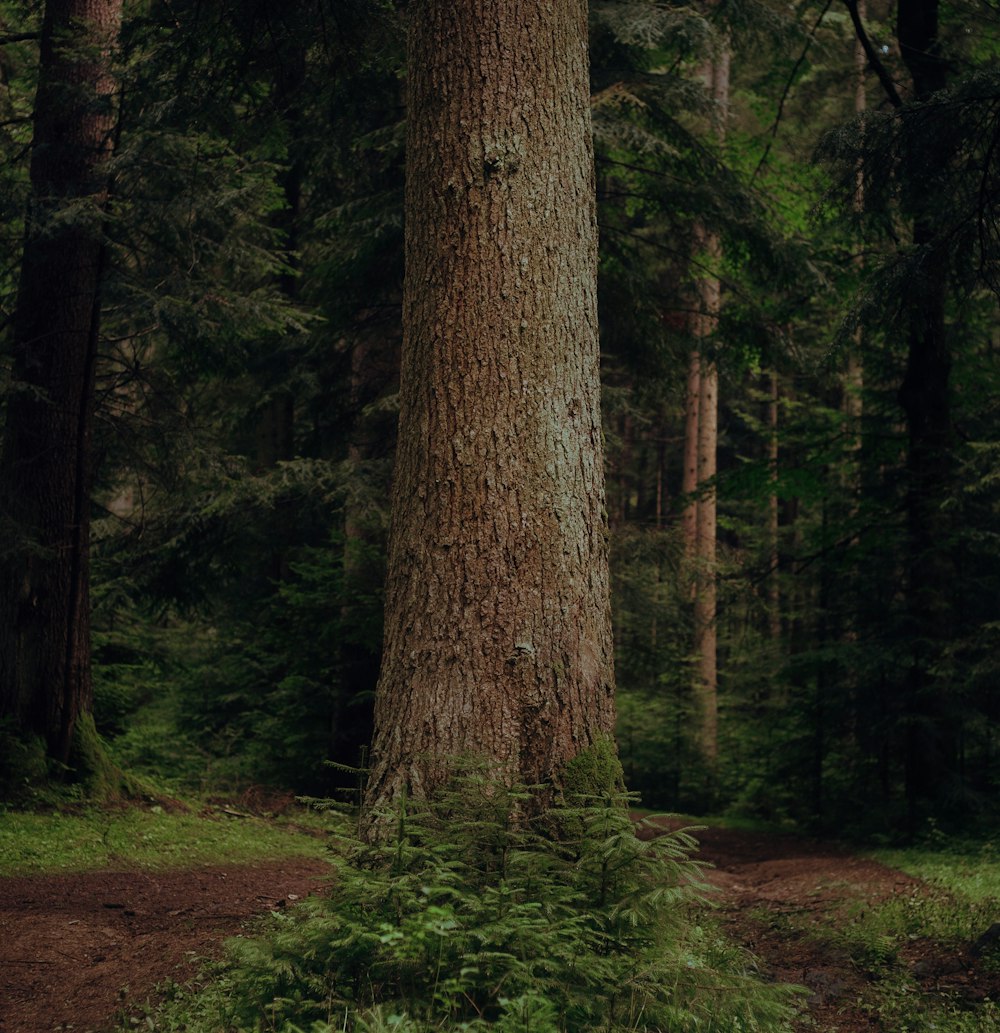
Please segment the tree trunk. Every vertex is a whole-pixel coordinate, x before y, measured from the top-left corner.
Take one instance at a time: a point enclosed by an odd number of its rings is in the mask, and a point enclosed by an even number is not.
[[[914,221],[913,245],[925,252],[918,282],[913,284],[906,370],[898,396],[908,427],[907,475],[908,576],[907,601],[913,650],[906,688],[905,784],[911,821],[916,820],[918,803],[940,792],[953,770],[955,737],[944,705],[945,681],[933,673],[953,627],[952,589],[955,573],[949,542],[951,531],[949,511],[945,504],[951,487],[950,347],[945,317],[947,272],[943,246],[931,215],[923,214]],[[921,102],[946,86],[946,65],[939,50],[937,0],[900,0],[897,12],[897,32],[901,54],[912,76],[914,99]],[[930,167],[948,164],[948,154],[927,155],[923,140],[915,139],[910,144]]]
[[[382,514],[366,495],[376,487],[371,483],[370,467],[391,452],[395,445],[396,431],[394,420],[390,426],[385,414],[365,412],[370,404],[395,389],[399,363],[399,339],[376,312],[359,312],[350,349],[350,400],[351,420],[347,456],[353,477],[360,478],[364,488],[347,492],[343,510],[343,602],[340,615],[341,625],[339,666],[340,684],[332,718],[331,759],[353,767],[371,743],[373,700],[379,674],[380,652],[366,628],[375,621],[371,596],[384,577],[374,559],[385,553],[385,531]]]
[[[718,370],[715,359],[701,355],[699,384],[697,474],[699,493],[697,512],[694,619],[696,665],[694,686],[698,740],[702,756],[710,772],[716,766],[718,754],[717,592],[716,588],[717,500],[713,481],[716,475],[718,426]],[[716,333],[721,303],[720,283],[716,271],[721,254],[721,242],[717,233],[701,229],[700,234],[704,257],[711,270],[699,279],[700,338],[708,340]],[[730,58],[727,45],[710,65],[709,84],[716,107],[716,134],[720,143],[724,140],[728,107]]]
[[[684,451],[682,481],[682,492],[686,500],[682,515],[683,554],[687,566],[693,558],[696,550],[698,501],[695,494],[698,486],[698,433],[701,384],[701,356],[697,348],[690,352],[686,387]],[[700,336],[701,313],[694,315],[693,336]]]
[[[697,731],[702,757],[710,767],[714,767],[718,754],[717,723],[718,719],[717,684],[717,632],[716,547],[717,543],[716,492],[712,483],[716,474],[718,395],[718,372],[714,362],[707,362],[702,367],[700,387],[698,454],[699,488],[698,520],[696,544],[696,589],[694,615],[696,666],[695,673],[695,691]]]
[[[24,733],[43,737],[52,758],[67,762],[78,717],[92,707],[88,592],[91,440],[103,256],[100,222],[108,185],[103,166],[112,149],[115,120],[110,52],[117,39],[122,0],[47,0],[43,24],[30,172],[31,198],[13,328],[13,363],[6,429],[0,461],[0,504],[10,546],[0,560],[0,715]]]
[[[859,457],[861,446],[861,421],[863,413],[862,393],[864,382],[864,371],[862,353],[864,339],[863,328],[859,325],[854,332],[852,349],[848,354],[843,410],[847,420],[852,452]],[[863,44],[856,38],[854,49],[855,79],[855,115],[861,115],[867,110],[866,77],[868,63]],[[859,162],[855,175],[854,209],[859,216],[864,211],[864,175],[863,164]],[[860,249],[852,256],[852,263],[860,278],[864,268],[864,251]],[[866,0],[857,0],[858,15],[863,21],[867,16]],[[858,471],[854,470],[854,491],[860,490]]]
[[[770,571],[768,581],[768,617],[769,635],[773,643],[780,643],[782,626],[779,570],[780,564],[779,541],[779,503],[778,488],[779,438],[778,434],[780,390],[778,371],[773,371],[769,374],[768,427],[768,471],[772,488],[768,500],[768,543]]]
[[[261,367],[256,371],[265,400],[257,414],[256,435],[256,462],[259,470],[270,470],[280,462],[291,460],[295,454],[295,399],[287,386],[289,358],[283,342],[264,340]],[[297,302],[299,293],[299,253],[303,213],[303,188],[306,171],[306,161],[293,145],[288,164],[280,178],[285,204],[275,220],[283,238],[285,268],[278,278],[281,293],[293,304]],[[307,71],[305,46],[294,45],[281,53],[279,66],[275,71],[273,85],[275,102],[281,113],[290,140],[298,142],[306,132],[306,121],[301,106]],[[277,556],[272,561],[272,576],[279,579],[287,576],[283,560]]]
[[[406,209],[407,225],[400,425],[389,552],[383,663],[377,695],[372,768],[366,800],[369,815],[406,791],[425,794],[443,774],[441,758],[467,754],[486,758],[500,775],[526,783],[559,782],[566,762],[614,731],[613,681],[596,310],[596,223],[588,73],[587,4],[580,0],[541,5],[525,0],[421,0],[410,5]]]

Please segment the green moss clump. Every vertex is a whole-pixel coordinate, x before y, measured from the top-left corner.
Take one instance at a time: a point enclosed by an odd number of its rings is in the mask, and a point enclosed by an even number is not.
[[[139,779],[121,769],[113,760],[107,745],[97,730],[93,715],[86,712],[78,718],[75,729],[71,763],[75,776],[84,786],[87,799],[92,802],[103,803],[157,796]]]
[[[615,743],[611,736],[601,736],[564,765],[559,782],[563,798],[568,802],[590,801],[612,797],[624,797],[625,789],[623,769],[619,760]]]

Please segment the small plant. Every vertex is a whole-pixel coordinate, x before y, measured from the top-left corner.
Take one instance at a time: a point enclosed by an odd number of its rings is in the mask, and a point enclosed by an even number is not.
[[[690,857],[694,841],[684,831],[640,841],[619,797],[578,799],[527,820],[530,790],[509,789],[468,774],[429,804],[403,801],[392,815],[392,835],[369,847],[345,830],[336,848],[337,876],[331,894],[275,916],[263,936],[233,941],[225,977],[193,998],[169,1004],[151,1028],[172,1031],[181,1007],[189,1033],[231,1031],[398,1033],[493,1029],[515,1033],[650,1030],[729,1032],[786,1030],[793,1010],[791,988],[760,984],[752,974],[752,959],[732,946],[705,921],[699,867]],[[579,831],[567,839],[551,833],[561,827]]]

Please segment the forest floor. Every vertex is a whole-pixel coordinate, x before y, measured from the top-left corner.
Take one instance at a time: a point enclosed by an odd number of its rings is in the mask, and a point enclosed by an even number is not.
[[[0,878],[0,1033],[88,1033],[124,1024],[164,982],[183,983],[193,978],[205,960],[219,955],[222,942],[257,914],[293,904],[298,899],[321,891],[322,879],[330,875],[330,866],[320,859],[292,858],[265,864],[168,871],[110,871]]]
[[[1000,971],[994,962],[976,955],[973,944],[947,944],[920,937],[878,935],[865,927],[865,918],[896,898],[909,906],[934,898],[927,883],[829,842],[713,827],[698,831],[702,859],[714,865],[705,876],[719,891],[715,898],[728,934],[756,955],[763,978],[805,987],[804,1008],[795,1029],[815,1033],[894,1033],[915,1029],[978,1029],[984,1001],[1000,1002]]]
[[[267,864],[159,872],[126,871],[0,878],[0,1033],[89,1033],[127,1023],[164,982],[182,983],[194,976],[203,960],[218,955],[222,942],[258,913],[290,905],[308,894],[319,892],[331,869],[321,860],[294,858]],[[804,1009],[796,1028],[822,1033],[893,1032],[912,1027],[879,1004],[891,971],[898,992],[974,1011],[983,999],[1000,1000],[1000,972],[972,957],[968,950],[914,938],[893,956],[891,966],[841,931],[865,911],[897,896],[919,897],[927,888],[919,880],[826,843],[781,837],[764,833],[712,828],[699,832],[703,859],[712,863],[709,879],[718,889],[716,902],[730,935],[757,955],[764,978],[805,986]]]

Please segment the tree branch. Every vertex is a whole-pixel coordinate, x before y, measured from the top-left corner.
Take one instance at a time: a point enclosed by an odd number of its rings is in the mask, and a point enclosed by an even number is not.
[[[903,102],[890,75],[881,61],[870,40],[861,21],[856,0],[844,0],[854,26],[857,37],[863,48],[870,64],[877,76],[889,100],[895,108],[902,107]]]
[[[13,33],[0,35],[0,46],[20,42],[40,40],[41,36],[41,32],[26,32],[22,33]]]
[[[783,110],[796,76],[807,55],[822,21],[832,5],[833,0],[827,0],[825,6],[811,29],[804,46],[785,84],[783,92],[779,102],[775,119],[770,130],[770,138],[751,178],[753,182],[766,162],[775,140],[783,113]]]

